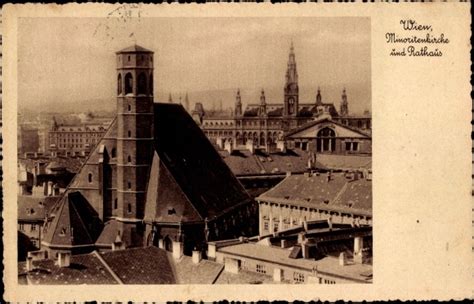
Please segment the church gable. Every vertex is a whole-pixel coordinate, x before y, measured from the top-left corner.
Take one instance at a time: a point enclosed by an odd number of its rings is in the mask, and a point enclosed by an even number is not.
[[[172,222],[181,222],[204,220],[194,208],[180,187],[176,182],[169,171],[161,160],[156,152],[154,154],[147,192],[145,211],[145,221]]]
[[[87,201],[91,202],[93,207],[99,214],[102,219],[104,216],[104,207],[103,192],[105,188],[109,187],[115,183],[116,175],[115,165],[116,149],[116,132],[117,124],[115,119],[111,124],[108,130],[104,136],[95,147],[79,171],[75,176],[66,190],[64,195],[66,195],[72,191],[80,191]],[[104,164],[109,164],[113,168],[104,173]]]

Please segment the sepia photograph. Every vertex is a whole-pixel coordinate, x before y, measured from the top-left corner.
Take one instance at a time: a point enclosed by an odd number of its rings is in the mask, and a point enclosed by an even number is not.
[[[372,186],[372,134],[371,21],[369,17],[246,18],[218,17],[132,18],[118,12],[114,18],[24,18],[18,19],[17,215],[18,283],[31,285],[146,284],[371,284],[373,280],[372,247]]]

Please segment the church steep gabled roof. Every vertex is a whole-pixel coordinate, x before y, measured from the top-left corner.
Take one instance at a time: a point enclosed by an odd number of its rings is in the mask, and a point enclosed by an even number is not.
[[[218,216],[236,205],[249,201],[250,197],[203,132],[181,105],[165,103],[156,103],[154,107],[155,119],[155,149],[161,161],[173,180],[202,219]]]
[[[72,192],[62,198],[50,213],[52,218],[46,225],[44,229],[44,241],[55,246],[65,246],[67,247],[81,245],[93,245],[100,229],[98,225],[96,213],[79,192]]]

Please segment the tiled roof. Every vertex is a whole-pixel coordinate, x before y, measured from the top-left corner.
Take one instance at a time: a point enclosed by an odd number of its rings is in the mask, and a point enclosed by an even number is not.
[[[19,195],[17,200],[18,206],[18,221],[40,221],[44,220],[46,216],[57,201],[61,197],[57,196],[49,196],[43,197],[31,196]]]
[[[173,261],[166,251],[153,247],[147,247],[145,248],[136,248],[99,253],[93,252],[88,254],[72,255],[69,267],[59,267],[53,259],[33,261],[34,270],[26,273],[26,262],[18,262],[18,271],[19,275],[27,273],[32,284],[116,284],[120,283],[127,284],[171,284],[176,283],[175,275],[171,265]],[[187,275],[182,272],[181,277]]]
[[[240,270],[238,274],[230,273],[224,271],[218,278],[214,284],[279,284],[279,282],[275,282],[271,276],[253,272],[242,270]]]
[[[194,264],[191,257],[187,256],[183,256],[178,260],[173,262],[171,267],[173,267],[177,277],[177,283],[182,284],[212,284],[217,278],[223,269],[224,265],[214,262],[207,260],[201,260],[198,264]],[[168,253],[169,259],[172,259],[171,253]]]
[[[154,107],[155,117],[155,148],[160,159],[176,182],[202,218],[220,215],[226,209],[249,200],[249,196],[199,127],[181,105],[165,103],[156,103]]]
[[[328,183],[326,174],[308,176],[302,175],[292,175],[286,178],[276,186],[258,197],[257,199],[263,201],[268,201],[283,202],[294,205],[311,208],[319,208],[325,210],[330,210],[344,212],[354,214],[371,215],[372,211],[372,182],[364,179],[354,180],[349,180],[341,173],[333,173],[330,181]]]
[[[88,203],[86,199],[78,192],[72,192],[62,198],[51,211],[51,216],[44,228],[44,240],[46,243],[63,246],[84,245],[93,245],[98,235],[98,231],[100,228],[97,221],[98,215]]]
[[[307,171],[308,161],[309,156],[308,152],[298,149],[288,149],[286,153],[279,152],[270,154],[260,151],[256,154],[251,154],[249,150],[234,151],[231,155],[226,151],[219,151],[221,156],[232,171],[236,176],[247,175],[272,174],[281,174],[287,172],[302,172]],[[321,169],[343,170],[364,169],[371,169],[371,156],[324,154],[317,154],[315,167]]]
[[[110,268],[120,279],[125,284],[171,284],[176,283],[176,280],[172,270],[170,258],[168,256],[166,251],[155,247],[147,247],[145,248],[132,248],[124,250],[120,250],[100,253],[100,255]]]
[[[34,270],[27,273],[32,284],[43,284],[47,285],[56,284],[77,285],[84,284],[119,284],[107,269],[94,254],[84,254],[80,255],[75,255],[71,256],[70,267],[59,267],[53,259],[33,261]],[[26,273],[26,263],[24,262],[18,264],[18,273],[22,274]]]

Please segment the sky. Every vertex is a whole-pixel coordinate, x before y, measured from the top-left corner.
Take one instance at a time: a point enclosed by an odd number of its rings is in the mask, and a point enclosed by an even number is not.
[[[300,87],[300,103],[315,102],[316,91],[320,86],[323,102],[333,102],[339,107],[342,89],[346,87],[351,113],[358,113],[371,109],[371,83],[370,18],[307,17],[289,18],[203,18],[175,17],[171,18],[140,18],[127,20],[115,18],[22,18],[19,23],[18,46],[18,102],[20,110],[42,111],[115,110],[116,76],[115,52],[134,44],[139,45],[154,51],[154,75],[155,101],[167,102],[170,93],[176,102],[188,92],[190,103],[202,102],[206,108],[221,104],[226,108],[234,105],[236,89],[240,87],[243,105],[258,102],[260,91],[264,89],[268,103],[283,103],[283,88],[290,44],[294,43]]]

